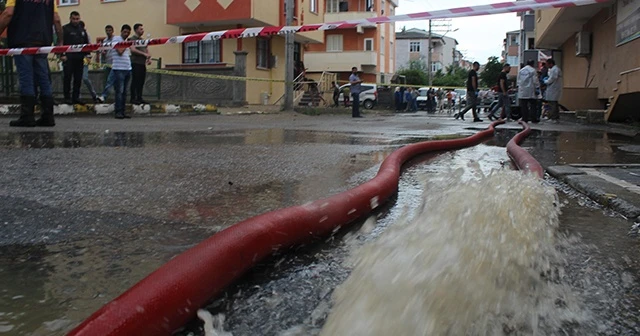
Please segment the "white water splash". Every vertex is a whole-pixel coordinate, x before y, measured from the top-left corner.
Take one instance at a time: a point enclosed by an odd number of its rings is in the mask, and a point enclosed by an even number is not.
[[[223,314],[219,314],[214,317],[209,311],[202,309],[198,309],[197,315],[204,323],[204,328],[205,336],[233,336],[233,334],[229,332],[224,331],[223,327],[225,319],[225,317]]]
[[[555,190],[534,177],[511,171],[499,171],[486,176],[478,174],[475,179],[464,179],[462,169],[432,178],[425,189],[424,202],[415,217],[392,226],[375,241],[363,247],[355,256],[355,267],[350,277],[334,294],[335,305],[322,331],[322,335],[526,335],[547,335],[560,334],[563,325],[583,322],[589,318],[570,289],[559,281],[563,274],[561,254],[555,249],[559,210]]]

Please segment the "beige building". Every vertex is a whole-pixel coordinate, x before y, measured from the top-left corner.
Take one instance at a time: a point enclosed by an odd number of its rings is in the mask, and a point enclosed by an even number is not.
[[[640,34],[640,0],[619,0],[593,5],[536,11],[536,47],[552,49],[554,58],[564,73],[564,91],[561,103],[571,110],[593,108],[603,109],[608,106],[608,117],[610,121],[640,120],[640,112],[637,108],[640,104]]]
[[[146,38],[168,37],[193,33],[225,30],[227,29],[285,25],[284,1],[246,0],[104,0],[98,1],[58,0],[60,14],[65,24],[71,11],[78,11],[86,24],[88,32],[95,42],[105,37],[104,26],[111,24],[118,32],[123,24],[143,23],[145,28]],[[150,50],[154,58],[162,58],[162,67],[169,69],[189,69],[195,71],[224,67],[233,64],[235,60],[235,51],[247,51],[247,77],[270,79],[284,79],[285,41],[281,35],[267,38],[228,39],[213,41],[195,42],[178,45],[154,46]],[[294,25],[322,23],[324,19],[325,0],[296,0]],[[261,94],[268,93],[270,104],[275,102],[284,94],[284,85],[280,83],[254,81],[246,84],[248,103],[253,104],[261,103]],[[309,32],[296,35],[295,60],[303,60],[305,50],[310,45],[324,43],[324,32]]]

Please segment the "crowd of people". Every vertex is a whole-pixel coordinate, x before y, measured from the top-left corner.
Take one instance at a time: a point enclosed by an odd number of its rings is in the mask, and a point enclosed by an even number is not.
[[[527,61],[526,65],[522,65],[517,78],[517,97],[520,110],[520,121],[538,123],[544,116],[553,122],[559,122],[559,102],[562,91],[562,72],[553,59],[549,59],[542,64],[540,69],[536,69],[534,60]],[[498,95],[497,104],[488,112],[487,117],[491,120],[504,119],[508,121],[512,121],[512,101],[508,76],[512,65],[505,63],[497,79],[497,84],[494,88]],[[472,70],[469,71],[467,82],[466,108],[454,115],[455,119],[464,120],[464,115],[471,109],[475,122],[482,122],[478,115],[480,97],[478,87],[478,75],[479,63],[475,62]],[[500,110],[500,115],[496,113]]]
[[[151,55],[146,46],[134,45],[100,52],[93,56],[85,52],[71,52],[57,55],[62,64],[64,104],[85,104],[80,99],[81,84],[85,84],[94,102],[104,102],[112,88],[115,93],[115,118],[120,119],[131,118],[125,114],[126,90],[127,84],[131,81],[130,92],[132,104],[146,104],[142,97],[146,76],[146,66],[151,64]],[[9,48],[23,48],[48,46],[55,45],[80,45],[92,43],[86,27],[77,11],[70,12],[68,23],[63,26],[59,16],[56,1],[44,0],[7,0],[5,9],[0,16],[0,34],[7,30],[7,40]],[[10,122],[10,126],[20,127],[55,126],[53,114],[54,102],[47,54],[23,55],[13,56],[19,80],[20,102],[20,115],[18,119]],[[135,41],[144,39],[144,25],[137,22],[133,27],[127,24],[121,25],[120,35],[114,35],[114,28],[110,24],[105,27],[106,38],[103,42]],[[105,58],[104,67],[107,79],[103,93],[97,93],[89,77],[89,66],[94,58]],[[40,99],[41,115],[37,121],[34,115],[38,95]]]

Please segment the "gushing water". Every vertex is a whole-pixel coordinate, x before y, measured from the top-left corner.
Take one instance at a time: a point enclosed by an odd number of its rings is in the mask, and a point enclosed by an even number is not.
[[[441,174],[428,182],[423,202],[416,215],[390,227],[375,241],[362,247],[354,256],[354,269],[350,277],[334,293],[335,304],[322,331],[322,335],[544,335],[564,334],[564,326],[583,322],[590,318],[571,290],[559,280],[563,277],[562,254],[556,250],[559,207],[555,190],[534,177],[511,171],[497,171],[489,175],[465,180],[461,169],[453,173]]]

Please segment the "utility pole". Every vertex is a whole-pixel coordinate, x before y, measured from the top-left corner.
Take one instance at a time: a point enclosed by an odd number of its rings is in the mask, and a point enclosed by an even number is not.
[[[294,86],[293,82],[294,78],[294,45],[295,37],[294,33],[287,33],[285,36],[285,89],[283,110],[292,110],[294,101]],[[285,15],[286,19],[285,22],[287,26],[291,26],[293,22],[294,14],[294,0],[285,0]]]
[[[428,57],[427,66],[428,76],[429,86],[430,88],[433,84],[432,71],[432,21],[428,20],[429,24],[428,35]]]

